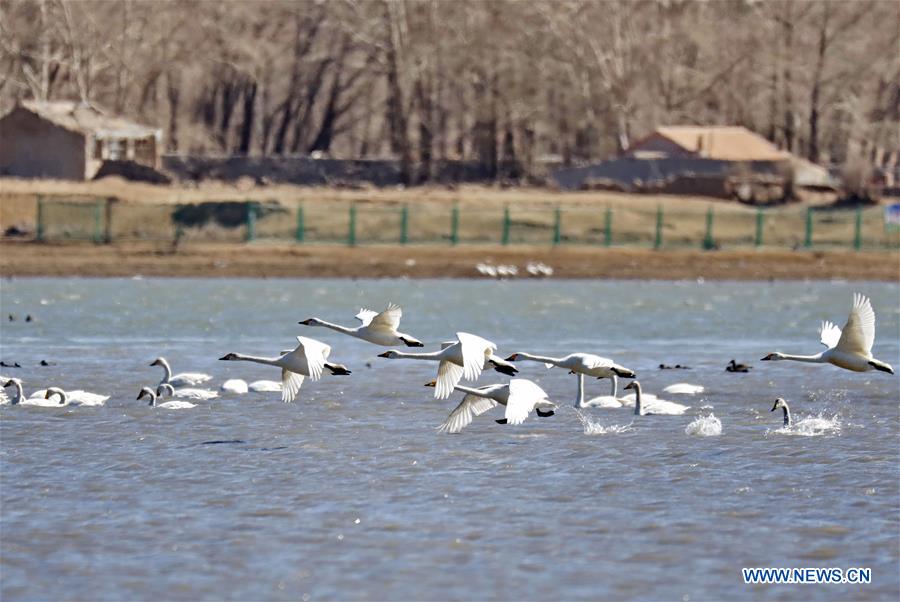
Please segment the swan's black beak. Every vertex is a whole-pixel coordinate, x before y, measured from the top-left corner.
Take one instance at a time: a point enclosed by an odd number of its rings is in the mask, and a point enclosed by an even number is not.
[[[773,411],[775,411],[777,407],[777,402],[776,402],[771,409],[770,412]]]
[[[312,325],[312,319],[308,319],[303,321],[298,322],[299,324],[304,325]]]
[[[142,391],[136,398],[136,400],[138,400],[142,399],[143,395],[144,395]]]
[[[508,421],[505,417],[504,419],[497,419],[494,421],[498,424],[505,425],[509,422]]]
[[[772,354],[770,354],[762,358],[761,359],[760,361],[770,361],[772,358]]]
[[[379,353],[377,357],[389,358],[390,356],[390,352],[388,351],[386,352],[380,354]]]
[[[159,365],[159,362],[157,361],[155,361],[151,363],[150,366],[155,366]]]
[[[221,361],[224,360],[226,361],[231,360],[233,359],[233,355],[234,354],[230,353],[218,359]]]
[[[430,382],[425,384],[424,386],[427,387],[436,387],[436,381],[432,381]]]
[[[509,356],[510,357],[505,358],[505,362],[506,361],[512,362],[517,361],[518,354],[515,353]]]

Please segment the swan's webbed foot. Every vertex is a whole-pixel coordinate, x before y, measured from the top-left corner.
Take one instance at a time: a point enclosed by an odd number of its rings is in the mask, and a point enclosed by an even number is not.
[[[497,419],[494,421],[498,424],[504,425],[508,423],[507,419],[505,418],[501,419]]]
[[[350,370],[344,366],[340,364],[332,364],[326,363],[325,367],[331,371],[332,375],[347,375],[352,374]]]
[[[545,411],[540,410],[542,409],[536,408],[535,411],[537,415],[538,416],[544,418],[542,417],[547,417],[554,416],[555,412],[553,410]]]
[[[894,374],[894,371],[890,365],[874,361],[870,361],[868,364],[877,370],[885,372],[890,374]]]
[[[399,337],[404,344],[409,347],[424,347],[423,343],[417,340],[413,339],[408,339],[404,337]]]
[[[497,363],[491,362],[493,366],[495,371],[510,376],[514,376],[519,373],[518,369],[513,366],[502,365]]]

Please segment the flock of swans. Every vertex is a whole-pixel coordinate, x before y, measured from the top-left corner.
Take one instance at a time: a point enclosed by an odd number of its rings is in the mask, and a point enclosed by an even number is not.
[[[561,368],[576,376],[578,381],[577,408],[614,408],[633,407],[635,416],[683,414],[689,407],[644,393],[634,371],[609,359],[588,353],[572,353],[560,358],[516,351],[504,359],[496,355],[497,346],[489,340],[470,333],[458,332],[454,340],[442,343],[439,350],[428,352],[385,351],[378,357],[437,362],[436,378],[424,386],[433,387],[435,399],[447,399],[456,391],[466,394],[437,430],[448,433],[459,433],[477,417],[499,405],[505,408],[504,417],[496,423],[519,425],[533,412],[539,417],[553,416],[558,406],[539,385],[528,379],[518,377],[517,362],[528,361],[543,363],[546,368]],[[814,355],[794,355],[775,351],[763,357],[763,361],[787,360],[816,363],[827,363],[856,372],[876,370],[894,374],[893,367],[871,355],[875,332],[875,315],[868,298],[858,292],[843,330],[827,320],[820,325],[820,340],[827,350]],[[330,361],[331,346],[312,338],[297,335],[297,346],[269,358],[231,352],[218,359],[225,361],[245,361],[281,368],[281,381],[256,381],[249,384],[240,379],[229,379],[220,389],[234,394],[249,391],[280,391],[282,401],[291,402],[297,397],[305,378],[316,381],[326,374],[339,376],[352,374],[345,365]],[[363,308],[356,316],[361,325],[350,328],[314,317],[298,323],[305,326],[322,327],[384,347],[425,347],[419,339],[399,331],[402,309],[393,303],[380,313]],[[190,372],[174,374],[168,362],[160,356],[151,365],[164,369],[164,376],[155,388],[141,387],[137,400],[148,399],[148,405],[168,409],[190,409],[197,405],[184,399],[206,400],[218,397],[218,392],[197,387],[212,379],[212,375]],[[25,397],[21,379],[1,377],[4,389],[14,387],[13,397],[2,401],[15,405],[46,407],[73,405],[100,406],[110,397],[79,390],[66,391],[57,387],[48,387]],[[585,377],[611,380],[611,394],[585,400]],[[476,381],[486,369],[512,377],[508,382],[472,387],[461,385],[461,380]],[[678,383],[663,390],[667,393],[692,395],[704,391],[701,385]],[[781,408],[784,413],[784,427],[791,427],[791,416],[787,402],[779,396],[771,411]],[[632,379],[625,388],[634,394],[618,396],[618,378]],[[745,372],[750,368],[732,361],[726,371]],[[164,397],[180,398],[160,403]]]

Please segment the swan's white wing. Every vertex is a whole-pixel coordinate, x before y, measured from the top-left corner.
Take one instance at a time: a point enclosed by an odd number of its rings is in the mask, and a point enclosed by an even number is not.
[[[435,397],[439,399],[447,399],[452,393],[454,388],[459,382],[463,375],[463,368],[447,360],[442,360],[439,364],[437,377],[435,387]]]
[[[820,328],[820,342],[829,349],[835,347],[839,342],[842,332],[835,324],[829,321],[822,321]]]
[[[538,402],[547,400],[547,396],[544,390],[533,382],[526,379],[511,379],[509,385],[510,392],[506,408],[505,416],[507,423],[515,425],[523,423]]]
[[[314,381],[320,378],[324,367],[325,361],[331,351],[330,346],[314,339],[298,335],[297,339],[300,344],[292,353],[299,357],[302,357],[307,366],[307,375]]]
[[[459,405],[453,410],[445,421],[436,429],[440,432],[455,433],[459,433],[462,429],[470,424],[475,416],[479,416],[497,405],[497,402],[492,399],[482,397],[470,394],[467,394]],[[489,387],[483,387],[482,390]]]
[[[402,310],[400,306],[391,302],[384,311],[376,315],[371,319],[370,326],[377,328],[387,329],[391,331],[396,331],[399,327],[402,314]]]
[[[585,365],[588,369],[601,368],[601,367],[610,368],[616,365],[612,360],[591,354],[584,354],[583,359]]]
[[[361,321],[361,325],[365,326],[369,325],[372,321],[378,314],[377,312],[364,308],[363,307],[355,317]]]
[[[293,401],[299,392],[304,379],[304,375],[284,369],[282,369],[282,401],[286,403]]]
[[[74,405],[84,405],[88,406],[99,405],[103,405],[109,398],[109,396],[105,396],[81,390],[75,390],[71,391],[67,391],[68,402]]]
[[[857,292],[854,296],[854,304],[836,347],[841,351],[869,356],[874,342],[875,330],[875,315],[869,299]]]
[[[476,380],[482,372],[485,361],[496,349],[495,344],[481,337],[467,333],[459,332],[457,336],[461,346],[461,352],[463,360],[464,377],[468,380]]]

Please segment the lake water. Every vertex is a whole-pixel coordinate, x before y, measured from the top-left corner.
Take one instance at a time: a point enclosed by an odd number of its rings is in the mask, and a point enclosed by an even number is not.
[[[900,287],[884,283],[684,283],[585,281],[144,280],[24,279],[2,281],[2,359],[23,366],[0,371],[26,380],[26,392],[51,385],[111,394],[107,407],[48,409],[0,406],[1,593],[4,600],[399,599],[897,600],[900,596],[900,462],[898,456],[900,377],[878,372],[856,374],[830,366],[757,361],[767,352],[817,353],[819,320],[845,321],[854,290],[870,295],[877,315],[876,357],[900,367]],[[571,406],[578,382],[563,370],[522,362],[520,376],[533,379],[565,406],[550,419],[533,417],[518,427],[495,425],[501,408],[478,418],[458,436],[434,432],[462,395],[438,402],[423,385],[436,375],[433,363],[381,359],[378,347],[326,330],[297,325],[312,316],[350,325],[360,305],[380,309],[390,300],[404,305],[403,330],[433,346],[461,329],[496,341],[503,357],[517,350],[559,355],[578,350],[599,353],[636,370],[646,393],[680,381],[705,385],[706,393],[689,399],[664,396],[693,406],[684,416],[634,416],[627,410],[586,410],[581,418]],[[292,346],[298,333],[331,343],[332,360],[346,364],[354,374],[304,383],[298,402],[283,405],[277,393],[228,394],[185,411],[154,409],[134,400],[141,386],[157,384],[163,371],[148,364],[159,354],[168,357],[175,371],[208,371],[216,387],[228,377],[278,379],[276,368],[216,360],[229,350],[269,356]],[[869,585],[744,585],[741,567],[868,567],[873,571]],[[769,412],[776,396],[785,396],[802,427],[784,432],[780,412]],[[699,436],[712,430],[689,424],[711,413],[722,423],[720,436]],[[750,374],[726,374],[724,366],[730,358],[753,364]],[[591,380],[589,395],[607,394],[609,381]],[[662,362],[688,364],[692,371],[658,370]],[[485,372],[479,383],[503,382],[503,375]]]

